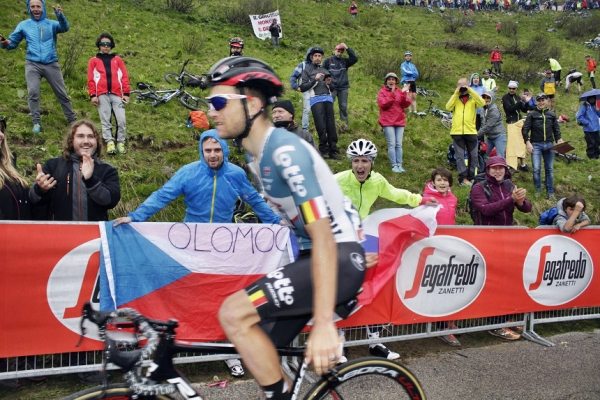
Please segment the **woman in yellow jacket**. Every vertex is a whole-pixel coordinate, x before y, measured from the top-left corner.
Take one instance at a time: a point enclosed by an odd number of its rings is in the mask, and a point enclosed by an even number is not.
[[[469,86],[466,78],[462,78],[458,80],[456,89],[446,104],[446,110],[453,112],[452,125],[450,133],[452,138],[455,151],[455,157],[457,162],[458,180],[460,185],[471,185],[475,175],[475,169],[478,163],[478,144],[476,124],[476,109],[486,104],[483,98]],[[465,154],[468,154],[468,164],[465,163]]]

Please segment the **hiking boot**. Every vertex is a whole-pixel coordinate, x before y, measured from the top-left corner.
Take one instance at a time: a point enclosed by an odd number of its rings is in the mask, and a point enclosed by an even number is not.
[[[439,339],[450,346],[457,347],[461,346],[461,344],[459,340],[457,339],[455,335],[451,334],[448,335],[440,336],[439,335]]]
[[[530,170],[528,166],[528,165],[525,164],[523,165],[518,166],[518,170],[521,171],[525,172],[529,172]]]
[[[245,372],[240,360],[241,359],[227,359],[229,360],[225,360],[225,362],[229,370],[231,376],[236,377],[240,377],[244,376]]]
[[[113,141],[108,141],[107,144],[107,154],[113,155],[116,154],[117,151],[115,145]]]
[[[369,346],[369,351],[371,355],[378,357],[384,358],[390,360],[395,360],[401,357],[398,353],[392,351],[382,344],[375,344],[377,345],[373,345]]]
[[[123,142],[119,142],[118,144],[117,142],[117,150],[119,154],[126,154],[126,148],[124,143]]]
[[[501,338],[505,340],[512,341],[520,339],[521,335],[515,332],[508,328],[500,328],[493,330],[489,331],[490,334],[497,337]]]
[[[39,123],[35,123],[32,128],[32,133],[38,135],[36,134],[40,134],[42,129],[40,124]]]

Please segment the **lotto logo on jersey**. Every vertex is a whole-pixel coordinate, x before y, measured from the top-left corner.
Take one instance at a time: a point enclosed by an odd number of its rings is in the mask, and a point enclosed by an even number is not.
[[[293,292],[294,294],[294,288],[291,284],[291,280],[284,275],[284,268],[280,268],[266,275],[266,277],[273,279],[269,282],[266,282],[265,285],[275,306],[280,308],[282,302],[289,306],[294,303]]]
[[[396,289],[399,297],[406,307],[418,314],[425,316],[436,317],[449,315],[457,312],[465,308],[477,298],[484,286],[486,275],[486,268],[485,261],[478,249],[462,239],[455,237],[441,235],[423,239],[414,243],[405,250],[402,256],[396,278]]]
[[[593,273],[593,261],[588,251],[578,242],[569,237],[558,235],[549,235],[538,240],[531,246],[527,254],[523,271],[523,282],[526,292],[535,302],[547,306],[554,306],[566,303],[574,299],[586,290],[592,279]]]
[[[304,197],[307,195],[307,190],[304,184],[305,178],[301,173],[299,166],[293,164],[293,160],[290,153],[295,152],[295,146],[287,145],[278,148],[273,155],[273,159],[276,165],[283,167],[282,171],[282,175],[291,191],[299,196]]]

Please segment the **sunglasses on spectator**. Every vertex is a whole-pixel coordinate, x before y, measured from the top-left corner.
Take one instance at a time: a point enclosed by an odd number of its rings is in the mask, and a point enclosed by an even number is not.
[[[110,42],[99,42],[99,46],[102,47],[112,47],[112,43]]]
[[[210,105],[211,109],[214,109],[215,111],[219,111],[223,109],[227,106],[227,102],[231,99],[238,100],[249,98],[252,96],[243,95],[239,94],[218,94],[206,98]]]

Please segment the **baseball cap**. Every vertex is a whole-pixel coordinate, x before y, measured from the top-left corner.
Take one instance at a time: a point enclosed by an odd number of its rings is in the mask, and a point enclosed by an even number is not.
[[[511,80],[511,82],[510,80],[507,86],[509,88],[516,88],[514,89],[518,88],[518,82],[516,81]]]
[[[490,157],[486,163],[486,168],[489,168],[495,166],[504,166],[505,168],[509,168],[504,158],[500,156],[492,156],[494,157]]]

